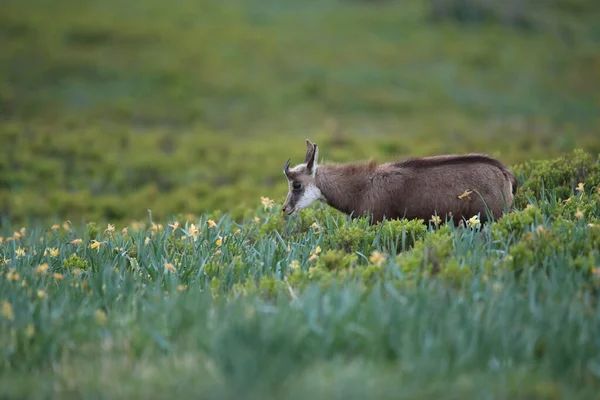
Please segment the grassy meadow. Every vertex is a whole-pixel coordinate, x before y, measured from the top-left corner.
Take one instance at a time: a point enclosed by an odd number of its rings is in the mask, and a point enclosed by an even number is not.
[[[600,7],[592,0],[493,3],[483,0],[382,1],[350,0],[142,1],[2,1],[0,28],[0,399],[94,398],[110,399],[196,397],[211,399],[388,399],[600,399],[600,372]],[[293,217],[283,218],[280,208],[288,187],[282,172],[283,161],[302,162],[306,137],[320,145],[320,158],[339,162],[374,158],[381,162],[404,157],[459,152],[484,152],[498,157],[513,169],[519,182],[514,211],[492,224],[480,225],[476,215],[461,228],[428,221],[388,221],[371,226],[318,204]]]

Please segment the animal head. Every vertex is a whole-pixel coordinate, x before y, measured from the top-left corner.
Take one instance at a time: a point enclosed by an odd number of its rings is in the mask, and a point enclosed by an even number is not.
[[[283,171],[288,181],[288,193],[282,208],[283,214],[290,215],[308,207],[316,201],[322,199],[322,195],[316,184],[315,180],[318,164],[318,146],[307,139],[306,142],[307,146],[304,163],[297,165],[293,168],[289,168],[290,162],[289,158],[284,164]]]

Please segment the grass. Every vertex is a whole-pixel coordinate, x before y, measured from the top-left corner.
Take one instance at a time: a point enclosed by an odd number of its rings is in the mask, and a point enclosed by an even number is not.
[[[188,396],[203,390],[207,398],[361,398],[368,396],[379,398],[590,398],[599,389],[600,269],[600,184],[589,185],[600,177],[600,165],[589,160],[590,173],[577,189],[564,193],[559,186],[538,192],[528,205],[489,225],[439,226],[423,221],[388,221],[371,227],[362,219],[352,220],[324,206],[316,206],[291,219],[283,219],[278,205],[265,198],[254,208],[255,216],[237,224],[226,214],[216,221],[204,215],[195,220],[158,222],[152,219],[125,227],[65,224],[16,230],[0,244],[2,308],[0,335],[3,353],[1,386],[4,397],[108,397],[112,398]]]
[[[4,2],[0,23],[0,166],[0,213],[4,224],[50,224],[55,220],[119,222],[125,224],[145,217],[148,208],[161,220],[178,213],[206,214],[220,208],[239,219],[259,195],[281,200],[287,187],[280,170],[286,159],[300,160],[307,137],[321,145],[322,157],[339,162],[374,157],[381,161],[403,157],[452,152],[484,152],[496,155],[510,165],[533,159],[549,159],[579,147],[594,154],[600,151],[597,90],[600,80],[597,67],[598,11],[594,1],[553,2],[525,12],[532,25],[525,30],[493,18],[465,21],[453,19],[450,10],[434,13],[451,17],[433,20],[434,8],[425,1],[312,1],[300,7],[294,1],[180,1],[175,5],[154,1],[87,1],[82,3],[63,0],[52,2],[55,12],[50,18],[44,0]],[[477,10],[479,0],[445,2],[459,8],[467,4]]]
[[[483,0],[387,1],[256,1],[69,1],[3,1],[0,21],[0,398],[163,398],[167,396],[227,398],[589,399],[598,398],[600,383],[600,153],[598,108],[599,10],[595,0],[491,3]],[[509,164],[520,181],[514,211],[493,224],[481,226],[474,218],[463,228],[422,221],[388,221],[372,227],[319,204],[286,221],[279,208],[288,188],[281,171],[284,160],[302,161],[307,137],[319,144],[322,158],[341,162],[375,157],[378,161],[451,152],[486,152]]]
[[[271,126],[269,131],[314,128],[313,118],[353,116],[352,124],[363,122],[365,116],[401,121],[406,124],[434,111],[441,120],[461,120],[466,111],[472,117],[547,116],[551,113],[559,120],[572,120],[576,112],[581,121],[595,121],[593,82],[599,78],[589,64],[594,62],[596,8],[592,2],[571,17],[559,6],[548,6],[559,18],[549,18],[533,32],[525,33],[493,23],[465,31],[461,26],[443,22],[432,26],[429,6],[423,1],[393,2],[373,7],[366,2],[312,1],[300,10],[293,1],[261,1],[221,3],[181,1],[175,6],[154,2],[71,2],[63,0],[55,4],[59,11],[52,20],[36,1],[7,3],[2,23],[10,50],[3,53],[4,72],[10,79],[4,83],[6,114],[34,119],[52,117],[56,112],[80,120],[99,117],[129,125],[179,127],[198,120],[213,130],[253,131]],[[309,125],[301,124],[308,117]]]

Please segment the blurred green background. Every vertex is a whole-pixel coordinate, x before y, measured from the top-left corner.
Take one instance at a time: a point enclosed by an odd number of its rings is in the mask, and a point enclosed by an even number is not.
[[[347,161],[374,157],[379,161],[438,153],[475,151],[493,154],[511,166],[533,158],[548,158],[579,147],[598,155],[600,148],[600,3],[596,0],[499,1],[485,0],[313,0],[145,1],[2,0],[0,18],[0,212],[3,224],[95,220],[117,223],[146,218],[148,208],[158,220],[178,213],[198,214],[219,209],[240,218],[265,195],[280,202],[288,189],[281,170],[284,161],[302,162],[305,137],[320,143],[323,160]]]

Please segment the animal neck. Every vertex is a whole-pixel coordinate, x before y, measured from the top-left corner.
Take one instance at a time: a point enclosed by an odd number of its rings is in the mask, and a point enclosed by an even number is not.
[[[363,201],[365,193],[370,177],[372,168],[374,164],[371,163],[366,165],[358,164],[348,164],[344,165],[324,164],[319,166],[315,178],[315,182],[327,204],[336,209],[347,214],[351,214],[357,218],[364,210]]]

